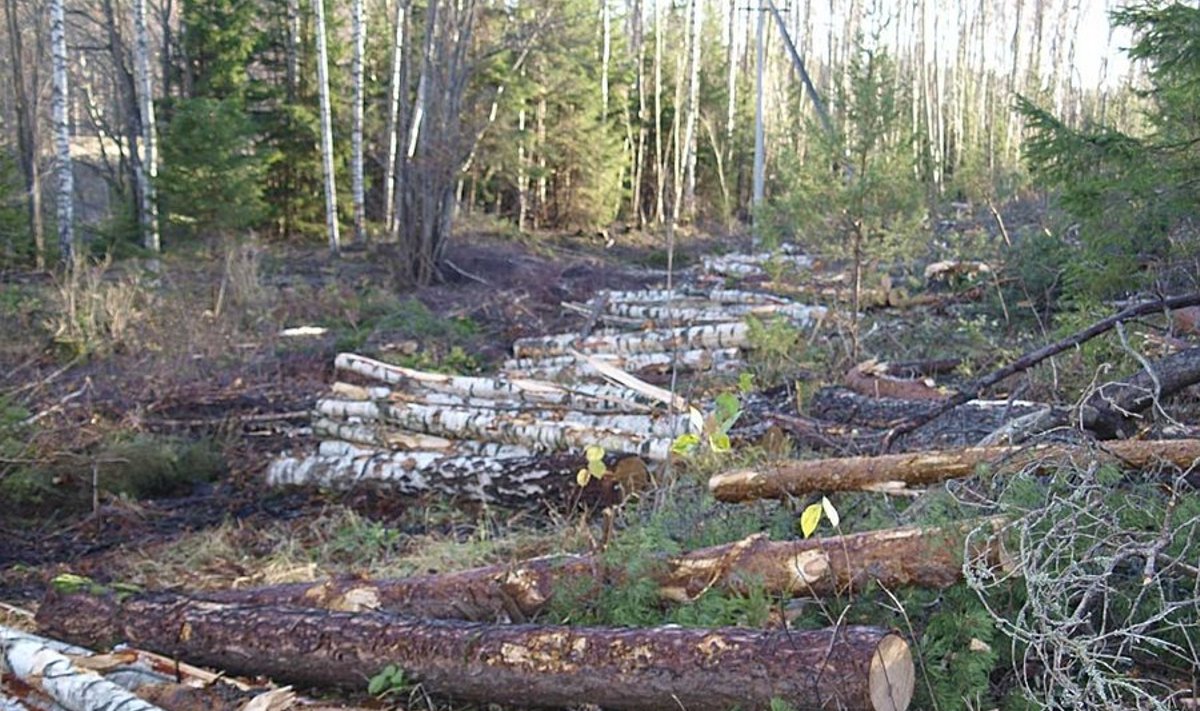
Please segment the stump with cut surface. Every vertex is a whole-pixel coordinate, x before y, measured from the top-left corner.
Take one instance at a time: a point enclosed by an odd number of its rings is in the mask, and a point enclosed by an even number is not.
[[[117,601],[110,597],[50,594],[37,613],[43,631],[77,643],[103,647],[121,641],[241,675],[264,675],[298,685],[364,689],[370,677],[395,664],[431,693],[468,701],[559,707],[587,703],[614,709],[686,708],[692,711],[769,708],[772,698],[802,708],[904,711],[911,701],[915,675],[909,646],[898,634],[872,627],[843,627],[820,630],[766,632],[739,628],[689,629],[674,627],[628,629],[417,621],[383,613],[330,612],[288,607],[226,605],[157,592]]]

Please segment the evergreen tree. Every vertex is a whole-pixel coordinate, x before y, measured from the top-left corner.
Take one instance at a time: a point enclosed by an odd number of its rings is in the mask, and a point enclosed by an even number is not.
[[[183,233],[195,235],[211,232],[228,235],[255,225],[263,216],[262,182],[263,164],[253,150],[255,128],[236,99],[193,98],[179,102],[173,117],[163,137],[163,170],[161,176],[162,196],[168,208],[172,225]]]
[[[1200,172],[1200,9],[1180,4],[1143,3],[1113,13],[1114,21],[1132,28],[1137,39],[1129,51],[1130,57],[1147,63],[1150,86],[1143,92],[1145,129],[1136,135],[1105,126],[1077,130],[1024,97],[1017,104],[1033,132],[1026,145],[1027,159],[1037,179],[1058,191],[1059,202],[1079,225],[1079,248],[1066,265],[1069,291],[1075,296],[1106,298],[1162,278],[1161,288],[1176,288],[1180,279],[1195,279],[1195,261],[1200,255],[1200,243],[1195,224],[1200,187],[1195,178]]]

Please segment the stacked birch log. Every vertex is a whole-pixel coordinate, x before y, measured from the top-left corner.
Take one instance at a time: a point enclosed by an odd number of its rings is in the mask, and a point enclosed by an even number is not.
[[[821,321],[827,310],[769,294],[720,288],[599,292],[588,304],[563,305],[589,315],[584,331],[520,339],[513,344],[513,354],[492,377],[437,374],[389,364],[352,353],[339,354],[334,362],[339,378],[327,396],[316,402],[311,429],[320,440],[316,452],[301,456],[285,455],[269,465],[268,484],[308,484],[342,488],[369,481],[385,484],[405,494],[437,493],[474,501],[517,505],[546,500],[562,500],[575,490],[575,473],[587,463],[582,454],[589,445],[604,447],[611,465],[627,456],[651,463],[669,458],[672,439],[688,430],[692,403],[646,381],[673,372],[684,377],[736,371],[743,366],[742,353],[751,345],[746,317],[784,317],[801,326]],[[709,265],[716,270],[731,268],[741,274],[759,255],[738,260],[727,254],[725,261]],[[799,265],[801,256],[787,255]]]

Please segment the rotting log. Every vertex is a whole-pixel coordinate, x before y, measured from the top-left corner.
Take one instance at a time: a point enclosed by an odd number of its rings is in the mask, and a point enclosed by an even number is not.
[[[758,631],[740,628],[692,629],[673,627],[646,629],[580,628],[531,625],[495,625],[450,621],[420,621],[379,612],[331,612],[291,607],[233,606],[158,592],[124,598],[49,593],[39,610],[38,623],[45,632],[79,643],[105,647],[121,641],[241,675],[263,675],[297,685],[362,689],[373,675],[393,664],[433,694],[461,700],[529,706],[571,706],[583,700],[604,708],[627,709],[687,708],[691,711],[768,708],[775,698],[799,708],[906,709],[911,701],[915,676],[909,645],[898,634],[872,627],[842,627],[810,631]]]
[[[863,589],[872,582],[892,589],[908,586],[943,588],[960,580],[964,553],[973,557],[986,556],[991,564],[1006,565],[1002,550],[991,534],[1002,526],[1001,519],[986,519],[942,527],[900,527],[832,537],[772,542],[760,533],[738,541],[664,558],[646,568],[664,600],[674,602],[691,601],[713,587],[739,594],[754,589],[770,595],[801,597],[840,594]],[[542,611],[554,595],[557,584],[581,580],[593,580],[596,589],[624,584],[625,571],[590,555],[560,555],[453,572],[384,580],[349,578],[202,593],[204,598],[225,603],[302,606],[344,611],[382,611],[416,617],[484,621],[527,621]]]
[[[1200,381],[1200,348],[1191,348],[1164,357],[1150,364],[1152,370],[1143,369],[1126,380],[1101,385],[1085,402],[1081,409],[1083,426],[1103,439],[1132,436],[1144,419],[1141,414],[1152,407],[1157,400],[1175,394]]]
[[[1057,444],[1044,444],[1026,447],[1016,446],[974,447],[954,450],[810,460],[791,460],[758,469],[717,474],[709,480],[710,490],[718,500],[732,502],[806,495],[816,492],[843,491],[878,491],[888,493],[904,493],[915,487],[972,475],[980,465],[990,465],[1003,472],[1031,466],[1040,467],[1065,458],[1103,459],[1133,469],[1145,469],[1165,464],[1187,470],[1200,460],[1200,440],[1145,440],[1111,441],[1090,448]]]

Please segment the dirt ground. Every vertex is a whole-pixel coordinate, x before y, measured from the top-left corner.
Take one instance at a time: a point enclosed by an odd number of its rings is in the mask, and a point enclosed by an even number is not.
[[[213,313],[223,269],[220,250],[166,259],[159,279],[142,281],[155,297],[127,329],[133,334],[106,352],[72,359],[48,337],[47,315],[56,283],[41,274],[11,273],[0,275],[4,289],[29,296],[29,307],[4,312],[2,329],[16,336],[0,348],[0,393],[10,393],[39,425],[26,449],[6,463],[0,478],[26,460],[64,471],[62,486],[89,487],[88,473],[110,440],[141,436],[215,441],[225,464],[222,476],[171,496],[136,499],[103,495],[80,511],[0,509],[0,599],[19,606],[38,600],[52,575],[65,571],[109,580],[133,550],[152,550],[195,532],[231,525],[249,531],[280,524],[297,529],[341,506],[371,520],[400,521],[415,502],[364,492],[343,496],[319,492],[263,492],[258,476],[279,452],[308,443],[303,432],[312,406],[331,381],[333,356],[346,346],[347,330],[359,352],[377,353],[399,348],[434,362],[447,356],[450,340],[482,370],[507,355],[514,338],[578,328],[584,317],[561,307],[563,301],[584,302],[598,289],[637,288],[661,282],[664,277],[654,245],[628,240],[614,247],[595,235],[575,235],[535,244],[473,233],[450,244],[445,282],[414,290],[396,284],[386,247],[347,252],[334,261],[324,250],[274,246],[257,248],[257,316]],[[391,318],[368,324],[363,304],[372,299],[403,305],[417,299],[415,318],[469,324],[462,334]],[[325,335],[298,340],[278,336],[281,329],[314,324],[329,328]],[[679,249],[678,260],[685,264],[695,252],[712,250],[715,244],[694,242]],[[107,270],[105,280],[119,282],[136,268],[124,263]]]

